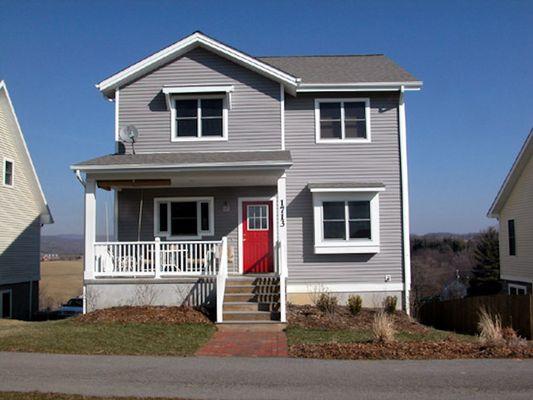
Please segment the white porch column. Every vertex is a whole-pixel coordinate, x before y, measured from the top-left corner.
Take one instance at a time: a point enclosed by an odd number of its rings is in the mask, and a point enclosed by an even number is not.
[[[278,220],[278,240],[279,244],[278,255],[278,272],[280,276],[280,308],[281,322],[286,322],[286,280],[288,275],[287,248],[287,223],[286,210],[287,206],[286,199],[286,174],[284,174],[277,180]]]
[[[85,244],[84,269],[84,279],[94,279],[94,245],[96,238],[96,183],[95,179],[87,177],[85,185],[84,200],[85,217],[84,215],[84,240]]]

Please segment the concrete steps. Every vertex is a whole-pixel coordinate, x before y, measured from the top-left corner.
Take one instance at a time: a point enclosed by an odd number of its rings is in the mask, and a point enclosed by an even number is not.
[[[241,276],[237,277],[228,277],[226,281],[225,292],[223,307],[223,317],[224,323],[230,323],[234,324],[243,323],[264,323],[279,322],[280,318],[279,309],[280,288],[279,283],[279,278],[272,276]]]

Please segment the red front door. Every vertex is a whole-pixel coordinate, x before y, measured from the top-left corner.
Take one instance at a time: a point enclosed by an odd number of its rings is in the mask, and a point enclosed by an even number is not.
[[[272,201],[245,201],[243,204],[242,232],[243,230],[243,273],[266,273],[274,271],[273,264],[273,234]]]

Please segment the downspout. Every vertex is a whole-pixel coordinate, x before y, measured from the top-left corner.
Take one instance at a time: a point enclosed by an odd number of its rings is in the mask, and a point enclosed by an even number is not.
[[[81,175],[81,174],[80,170],[76,170],[75,173],[77,179],[84,188],[85,188],[86,184],[86,182]]]
[[[402,207],[402,232],[403,246],[404,290],[404,308],[407,314],[410,315],[410,302],[411,270],[410,239],[410,227],[409,204],[408,172],[407,151],[406,126],[404,95],[404,86],[402,85],[400,89],[399,108],[399,130],[400,152],[401,185]]]

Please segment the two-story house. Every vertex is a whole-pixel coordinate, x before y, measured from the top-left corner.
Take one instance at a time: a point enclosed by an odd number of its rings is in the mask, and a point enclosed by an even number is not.
[[[505,289],[508,294],[524,294],[533,293],[533,130],[531,130],[524,144],[500,189],[489,211],[488,216],[499,220],[500,277],[505,282]]]
[[[33,314],[38,311],[40,270],[40,248],[41,226],[54,222],[34,167],[5,82],[0,80],[0,207],[0,318],[31,319]]]
[[[386,295],[396,295],[407,311],[409,302],[410,271],[406,131],[404,92],[421,89],[421,82],[383,55],[335,56],[254,57],[197,32],[101,81],[96,87],[115,104],[115,131],[116,153],[76,164],[71,167],[85,186],[85,293],[87,310],[122,304],[217,304],[217,321],[286,320],[286,302],[308,303],[318,291],[329,291],[345,302],[349,294],[360,294],[366,306],[379,305]],[[96,188],[115,191],[115,243],[95,242]]]

